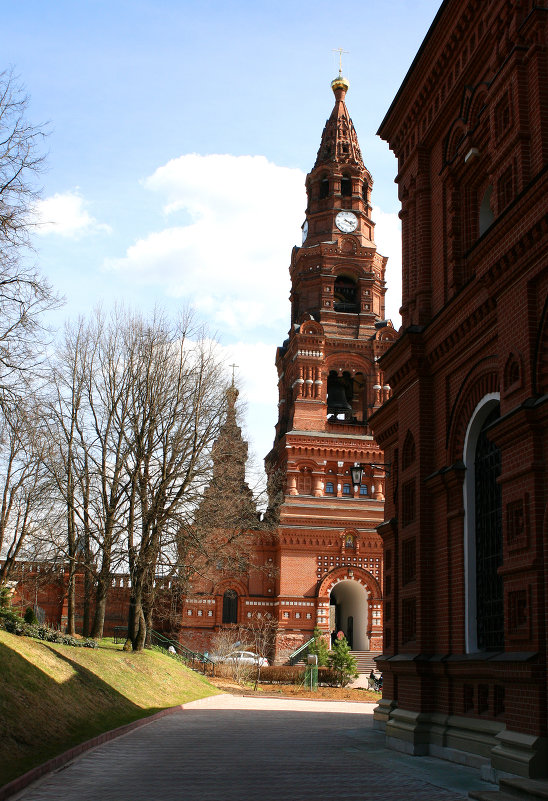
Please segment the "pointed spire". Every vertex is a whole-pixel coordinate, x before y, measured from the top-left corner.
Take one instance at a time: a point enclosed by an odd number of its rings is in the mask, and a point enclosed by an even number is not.
[[[349,82],[339,69],[339,76],[332,81],[331,86],[335,96],[335,105],[330,117],[327,121],[323,130],[321,142],[314,168],[324,164],[330,164],[334,162],[349,164],[354,164],[360,167],[364,166],[356,132],[345,103],[345,97],[349,87]]]
[[[196,523],[212,525],[213,521],[218,528],[239,526],[245,528],[252,526],[257,521],[257,512],[252,493],[246,481],[245,473],[248,450],[248,444],[242,436],[241,429],[237,422],[236,403],[239,393],[234,383],[234,373],[232,383],[225,391],[226,403],[226,416],[212,449],[212,480],[204,492],[203,497],[195,517]]]

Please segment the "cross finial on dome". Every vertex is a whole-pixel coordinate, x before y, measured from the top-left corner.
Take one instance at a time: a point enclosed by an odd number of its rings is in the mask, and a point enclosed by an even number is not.
[[[346,51],[342,48],[333,49],[333,52],[338,52],[339,54],[339,77],[343,78],[342,73],[342,54],[348,54],[349,52],[350,51]]]
[[[332,51],[339,53],[339,75],[331,83],[331,87],[337,100],[343,100],[349,87],[349,81],[342,75],[342,55],[347,53],[350,51],[346,51],[342,48],[337,48]]]
[[[234,363],[230,365],[229,365],[232,369],[232,387],[236,386],[235,385],[235,370],[238,366],[238,365]]]

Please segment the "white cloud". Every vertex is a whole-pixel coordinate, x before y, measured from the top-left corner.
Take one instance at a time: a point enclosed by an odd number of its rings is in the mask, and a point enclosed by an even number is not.
[[[277,416],[277,377],[274,363],[276,348],[286,338],[289,325],[289,266],[292,246],[299,240],[306,202],[303,171],[276,166],[262,156],[200,155],[188,154],[171,161],[158,169],[144,183],[145,188],[156,194],[166,218],[166,228],[145,235],[129,247],[122,258],[108,260],[104,267],[143,285],[163,287],[166,293],[191,303],[224,339],[236,339],[235,344],[221,346],[227,365],[227,381],[230,376],[229,363],[237,363],[236,379],[247,405],[246,424],[251,447],[260,461],[272,447]],[[399,216],[376,207],[373,212],[377,245],[381,254],[388,257],[386,315],[398,329],[401,285],[401,237]]]
[[[101,231],[111,232],[110,226],[100,223],[90,215],[86,208],[86,201],[76,192],[57,193],[38,202],[36,207],[37,221],[36,233],[40,235],[55,234],[69,238],[76,238],[80,236]]]
[[[261,461],[271,448],[274,440],[274,428],[278,418],[277,404],[278,400],[277,375],[275,364],[276,345],[266,342],[240,342],[226,346],[220,346],[221,352],[227,366],[227,381],[231,376],[230,365],[235,364],[235,381],[241,392],[241,398],[246,405],[245,428],[249,438],[249,443],[257,459]],[[284,333],[280,338],[280,343],[285,337]]]
[[[186,154],[157,169],[144,183],[145,187],[159,196],[167,219],[176,221],[164,229],[149,234],[129,247],[123,258],[107,260],[106,269],[120,271],[145,284],[161,284],[170,296],[190,298],[193,304],[224,330],[236,333],[263,325],[278,330],[285,325],[288,316],[289,266],[291,248],[298,241],[305,208],[304,177],[303,171],[276,166],[262,156],[202,155]]]
[[[379,252],[384,256],[388,256],[388,261],[385,278],[387,286],[385,315],[387,319],[391,319],[396,330],[401,326],[401,318],[399,311],[401,304],[401,291],[402,283],[401,274],[402,256],[401,233],[401,222],[397,213],[384,212],[378,207],[372,207],[372,218],[375,223],[375,239]]]

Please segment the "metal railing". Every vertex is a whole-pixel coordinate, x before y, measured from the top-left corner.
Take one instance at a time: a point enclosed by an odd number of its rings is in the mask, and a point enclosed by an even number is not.
[[[150,636],[150,644],[172,652],[171,653],[184,662],[186,666],[206,674],[215,675],[215,662],[205,654],[189,649],[176,640],[173,640],[151,629]]]
[[[288,661],[289,665],[294,665],[301,661],[306,659],[308,655],[309,648],[314,641],[315,637],[313,637],[301,646],[294,652],[290,655]]]
[[[194,670],[197,670],[205,674],[215,675],[215,662],[205,654],[189,649],[176,640],[171,639],[151,629],[150,633],[150,645],[162,648],[180,659],[187,666]],[[128,635],[127,627],[123,626],[116,626],[114,629],[114,644],[124,644]]]
[[[127,639],[128,631],[126,626],[114,626],[114,635],[113,639],[115,644],[123,644]]]

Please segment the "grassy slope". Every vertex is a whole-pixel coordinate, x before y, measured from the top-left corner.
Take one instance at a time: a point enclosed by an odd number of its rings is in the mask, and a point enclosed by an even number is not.
[[[220,692],[202,677],[185,668],[174,659],[154,651],[133,654],[121,651],[121,647],[103,642],[98,649],[77,648],[38,641],[0,631],[0,786],[68,748],[98,734],[168,707],[184,703]]]

